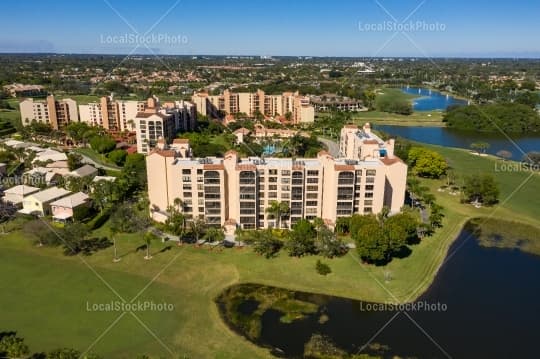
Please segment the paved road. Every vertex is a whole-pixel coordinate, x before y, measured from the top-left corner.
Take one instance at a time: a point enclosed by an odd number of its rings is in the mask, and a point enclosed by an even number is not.
[[[328,149],[328,151],[331,155],[335,157],[339,157],[339,144],[336,142],[335,141],[320,137],[317,139],[324,144]]]

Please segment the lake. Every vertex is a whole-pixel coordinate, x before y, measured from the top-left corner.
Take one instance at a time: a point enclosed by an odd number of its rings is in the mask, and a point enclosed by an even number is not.
[[[253,342],[271,348],[279,348],[280,355],[291,358],[302,358],[305,343],[316,333],[326,336],[339,348],[350,353],[357,353],[372,337],[375,344],[361,352],[390,358],[395,355],[406,357],[429,358],[527,358],[539,357],[536,345],[540,340],[538,299],[540,295],[540,257],[515,250],[483,247],[479,245],[470,227],[465,227],[450,249],[450,253],[456,251],[454,256],[442,265],[432,285],[416,302],[436,305],[438,309],[407,311],[419,327],[401,312],[383,329],[398,311],[374,311],[371,303],[334,297],[295,292],[297,298],[317,303],[318,310],[300,319],[285,323],[280,312],[275,310],[267,310],[262,315],[260,337]],[[257,303],[246,303],[251,305],[255,308]]]
[[[405,87],[401,90],[408,94],[419,96],[421,96],[413,99],[413,111],[442,111],[446,110],[449,106],[454,105],[467,105],[468,101],[456,98],[452,96],[443,94],[440,92],[424,88],[414,87]]]
[[[403,137],[414,141],[444,146],[470,149],[472,143],[481,141],[489,143],[490,147],[486,152],[494,155],[501,150],[506,150],[512,152],[512,159],[518,161],[522,159],[523,155],[520,149],[526,153],[532,151],[540,151],[540,134],[524,135],[517,135],[513,134],[509,135],[511,139],[518,147],[517,147],[507,138],[503,135],[498,133],[489,133],[465,131],[440,127],[415,127],[382,125],[374,125],[375,129],[379,130],[391,135]]]

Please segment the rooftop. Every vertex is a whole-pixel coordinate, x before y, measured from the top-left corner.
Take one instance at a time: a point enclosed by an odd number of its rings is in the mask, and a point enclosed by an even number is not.
[[[70,193],[71,192],[61,188],[56,187],[52,187],[37,193],[31,195],[34,199],[40,202],[47,202],[64,196]]]
[[[70,208],[74,208],[85,203],[88,200],[89,196],[82,192],[78,192],[71,195],[62,198],[58,200],[51,203],[51,206],[54,206]]]

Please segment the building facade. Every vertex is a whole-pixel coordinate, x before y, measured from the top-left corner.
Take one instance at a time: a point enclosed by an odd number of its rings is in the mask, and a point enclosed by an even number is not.
[[[147,168],[149,197],[153,219],[163,222],[168,216],[167,211],[177,198],[182,200],[184,214],[189,218],[204,218],[209,225],[239,227],[247,229],[275,227],[278,221],[266,211],[273,201],[288,202],[290,212],[280,220],[282,227],[288,227],[303,218],[311,220],[319,216],[332,226],[338,218],[358,214],[379,213],[385,205],[394,213],[399,212],[404,204],[407,166],[393,154],[393,148],[383,141],[379,143],[381,151],[370,156],[364,156],[362,160],[353,156],[335,158],[325,151],[321,151],[316,158],[295,159],[289,158],[240,158],[235,151],[228,151],[223,158],[194,158],[190,156],[189,145],[184,139],[184,143],[174,143],[168,148],[163,141],[147,158]]]
[[[219,118],[222,113],[230,115],[239,114],[244,114],[248,117],[254,118],[261,115],[266,117],[285,116],[290,117],[290,121],[294,123],[310,123],[314,121],[314,109],[311,105],[308,97],[302,96],[297,92],[285,92],[279,95],[267,95],[262,89],[255,92],[241,92],[237,93],[226,89],[221,95],[210,95],[204,92],[194,94],[191,99],[196,105],[198,110],[202,115],[214,118]]]
[[[76,101],[69,99],[56,100],[53,95],[49,95],[45,100],[35,100],[31,98],[20,101],[21,122],[25,126],[29,125],[34,122],[44,123],[49,125],[56,130],[60,129],[72,122],[78,122],[79,120],[77,105]]]
[[[148,101],[124,100],[115,100],[113,95],[102,97],[99,102],[90,103],[83,105],[79,105],[80,121],[86,123],[91,126],[99,126],[110,131],[135,131],[135,118],[138,113],[144,111]]]
[[[196,125],[196,114],[195,105],[185,101],[166,102],[161,105],[159,102],[149,99],[146,107],[144,111],[137,113],[134,120],[137,143],[137,151],[145,154],[155,148],[159,141],[171,142],[179,131],[191,131],[195,129]]]

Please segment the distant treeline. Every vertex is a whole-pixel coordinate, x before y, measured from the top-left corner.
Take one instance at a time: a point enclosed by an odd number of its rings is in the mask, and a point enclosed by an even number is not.
[[[442,120],[451,128],[489,132],[493,132],[504,131],[510,133],[517,133],[536,132],[540,131],[540,117],[534,109],[526,105],[513,103],[503,103],[499,104],[490,104],[474,106],[454,107],[450,107]]]

